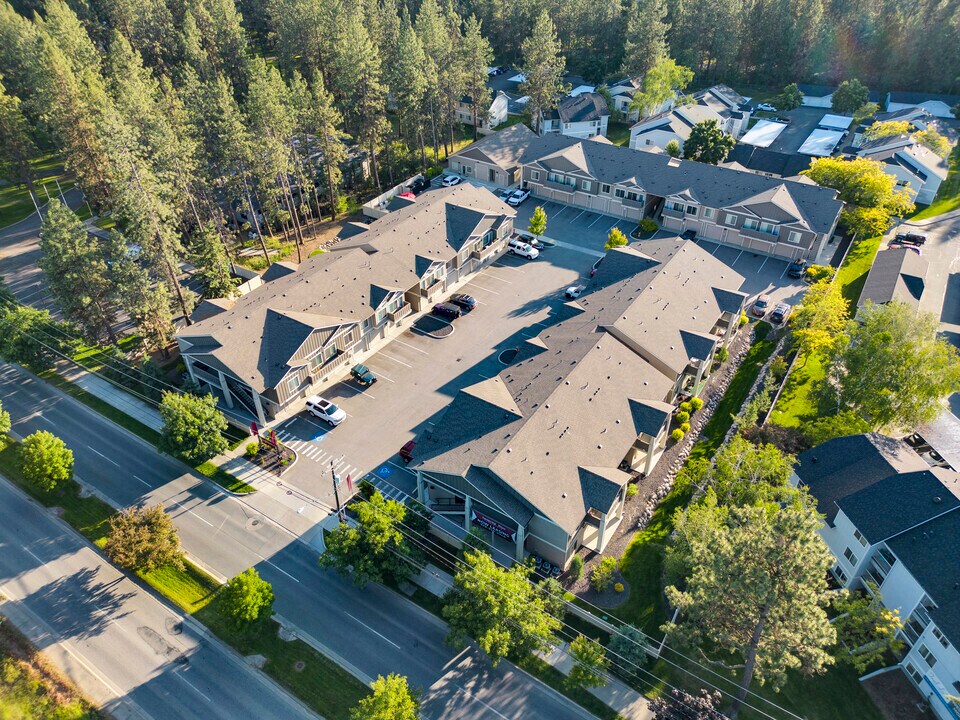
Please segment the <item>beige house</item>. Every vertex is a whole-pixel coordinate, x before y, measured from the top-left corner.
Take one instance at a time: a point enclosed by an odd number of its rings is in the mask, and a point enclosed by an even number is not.
[[[676,237],[611,250],[579,300],[566,303],[559,321],[522,345],[514,362],[497,376],[460,390],[430,434],[417,442],[418,498],[436,513],[468,529],[479,526],[500,549],[519,560],[531,551],[564,568],[580,546],[602,552],[622,520],[627,484],[654,469],[666,446],[676,403],[699,392],[718,349],[732,340],[747,296],[738,290],[744,278],[695,244]]]

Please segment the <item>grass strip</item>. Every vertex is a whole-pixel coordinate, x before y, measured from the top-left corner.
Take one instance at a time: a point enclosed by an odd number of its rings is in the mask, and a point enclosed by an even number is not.
[[[369,694],[369,689],[351,674],[301,640],[285,641],[279,637],[280,626],[275,620],[265,620],[241,627],[220,612],[217,601],[209,602],[196,613],[195,617],[221,639],[245,656],[260,655],[266,659],[263,671],[296,696],[308,706],[329,720],[349,720],[351,710],[361,699]]]
[[[626,720],[622,716],[586,689],[570,687],[567,681],[567,677],[562,672],[539,657],[534,655],[529,655],[514,664],[531,675],[579,705],[602,720]]]
[[[956,146],[949,157],[949,168],[947,178],[940,186],[934,199],[933,203],[913,215],[909,220],[913,221],[927,219],[953,210],[960,209],[960,146]]]
[[[209,461],[206,461],[196,466],[196,470],[220,486],[229,491],[238,494],[247,494],[255,492],[255,488],[234,476],[234,475]]]

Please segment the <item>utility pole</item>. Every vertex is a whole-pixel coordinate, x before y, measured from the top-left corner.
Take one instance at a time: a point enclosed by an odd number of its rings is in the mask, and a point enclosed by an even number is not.
[[[332,459],[330,463],[330,468],[332,476],[335,499],[335,505],[336,513],[341,524],[343,523],[343,517],[341,511],[341,506],[339,496],[339,488],[340,478],[334,468],[334,462]]]

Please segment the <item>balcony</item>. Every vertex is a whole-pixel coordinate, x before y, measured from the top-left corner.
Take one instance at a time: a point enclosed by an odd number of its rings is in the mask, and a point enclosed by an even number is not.
[[[430,504],[430,510],[434,512],[443,513],[463,513],[465,510],[465,503],[464,499],[456,497],[444,497],[433,500]]]
[[[677,210],[668,208],[665,204],[661,212],[663,216],[675,218],[682,219],[686,217],[686,213],[682,210]]]
[[[576,185],[572,185],[558,182],[547,179],[543,183],[545,187],[563,192],[565,193],[572,194],[576,192]]]
[[[398,322],[411,313],[411,306],[406,303],[394,311],[387,313],[388,320],[392,322]]]
[[[503,246],[501,242],[495,242],[485,247],[478,249],[474,249],[471,255],[474,259],[484,262],[498,254],[501,250]]]
[[[420,295],[427,300],[431,302],[436,299],[439,295],[443,293],[445,284],[442,280],[437,280],[428,288],[420,288]]]
[[[755,239],[774,244],[779,243],[779,237],[777,233],[770,233],[757,229],[750,229],[746,227],[741,227],[739,231],[743,236]]]

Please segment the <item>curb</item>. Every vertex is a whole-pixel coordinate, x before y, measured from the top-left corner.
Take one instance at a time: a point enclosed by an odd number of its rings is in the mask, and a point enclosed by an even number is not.
[[[293,633],[299,639],[316,651],[348,672],[365,685],[368,686],[375,680],[315,638],[302,630],[296,624],[289,621],[281,615],[274,613],[271,617],[283,627]]]

